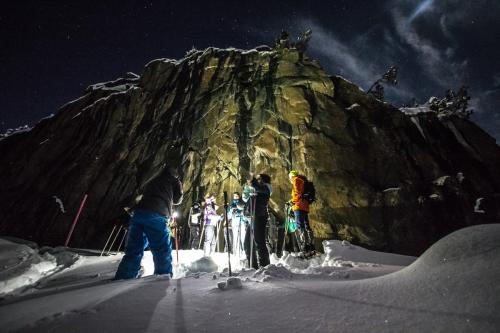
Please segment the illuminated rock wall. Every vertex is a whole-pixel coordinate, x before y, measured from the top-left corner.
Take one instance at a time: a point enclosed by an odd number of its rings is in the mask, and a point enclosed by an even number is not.
[[[273,192],[270,206],[278,222],[283,220],[283,205],[289,198],[290,186],[287,175],[291,168],[301,171],[315,183],[318,199],[311,209],[311,224],[319,239],[342,238],[367,247],[409,254],[419,254],[439,238],[452,231],[470,224],[499,222],[500,150],[493,138],[469,121],[457,118],[439,120],[432,114],[408,116],[392,106],[376,100],[345,79],[328,75],[317,62],[306,57],[301,61],[296,50],[262,51],[223,50],[211,48],[178,61],[161,59],[150,62],[141,75],[89,87],[81,98],[62,107],[54,117],[41,122],[29,132],[12,136],[0,141],[0,234],[29,238],[44,244],[61,245],[85,192],[89,197],[72,242],[72,246],[102,246],[113,224],[123,217],[123,207],[129,206],[146,182],[166,163],[182,166],[185,200],[181,208],[185,222],[189,206],[208,192],[215,193],[222,207],[222,191],[237,192],[250,173],[269,173],[272,178]],[[482,197],[482,213],[474,210],[477,199]],[[56,201],[56,197],[63,202],[65,214]]]

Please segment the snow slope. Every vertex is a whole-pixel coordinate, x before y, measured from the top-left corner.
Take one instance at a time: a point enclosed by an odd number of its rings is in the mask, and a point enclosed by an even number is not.
[[[48,289],[7,299],[0,304],[0,326],[4,331],[37,332],[199,332],[312,332],[499,332],[500,325],[500,223],[466,228],[447,236],[435,244],[413,263],[411,258],[375,252],[334,241],[325,242],[326,250],[324,255],[305,262],[290,255],[264,269],[237,271],[239,280],[230,280],[232,288],[219,288],[227,279],[227,273],[191,272],[188,267],[219,269],[216,259],[200,258],[185,266],[184,278],[170,280],[152,276],[130,281],[99,280],[107,274],[97,276],[93,281],[70,287],[55,283]],[[113,260],[98,268],[107,272],[118,260],[119,256],[112,256]],[[92,267],[82,263],[80,267]],[[70,267],[68,271],[79,269]]]

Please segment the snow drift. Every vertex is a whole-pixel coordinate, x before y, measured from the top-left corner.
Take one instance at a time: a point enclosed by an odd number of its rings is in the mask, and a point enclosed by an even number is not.
[[[57,267],[57,261],[55,257],[48,253],[40,255],[37,250],[33,249],[27,245],[14,243],[4,239],[0,239],[0,266],[2,269],[0,272],[0,297],[15,290],[35,283],[44,276],[54,272]]]

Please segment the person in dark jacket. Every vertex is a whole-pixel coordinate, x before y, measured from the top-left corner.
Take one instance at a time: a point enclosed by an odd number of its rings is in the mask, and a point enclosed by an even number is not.
[[[131,219],[125,251],[125,255],[119,265],[115,276],[115,280],[122,279],[130,279],[137,278],[144,249],[149,245],[152,253],[155,269],[153,273],[159,275],[168,274],[172,277],[172,258],[171,254],[172,248],[167,222],[172,215],[172,205],[177,205],[181,203],[183,194],[182,189],[182,185],[175,170],[167,167],[157,176],[147,183],[141,199],[134,209],[133,215]]]
[[[198,248],[199,239],[200,233],[201,216],[202,210],[201,206],[199,202],[195,202],[191,208],[190,211],[190,219],[189,223],[190,229],[190,241],[189,239],[190,248],[193,250]]]
[[[266,244],[265,234],[266,230],[266,226],[269,218],[268,205],[272,189],[270,184],[271,180],[269,175],[263,174],[259,174],[248,181],[243,192],[243,200],[248,203],[251,217],[249,226],[246,231],[245,240],[245,250],[248,262],[256,269],[266,266],[270,263],[268,250]],[[253,251],[251,250],[252,237],[253,239]],[[255,254],[257,251],[257,257]]]

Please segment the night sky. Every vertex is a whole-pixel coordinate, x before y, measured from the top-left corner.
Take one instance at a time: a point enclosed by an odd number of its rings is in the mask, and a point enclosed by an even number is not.
[[[139,74],[146,63],[155,58],[182,58],[190,48],[203,49],[210,46],[248,49],[263,44],[271,45],[281,30],[286,29],[294,36],[310,27],[313,33],[308,54],[317,59],[330,74],[339,74],[367,89],[391,64],[399,65],[399,86],[387,92],[387,100],[398,106],[410,101],[414,97],[423,104],[432,95],[442,96],[447,88],[458,89],[462,84],[469,85],[474,112],[472,119],[500,141],[500,0],[459,0],[313,1],[245,1],[77,1],[64,3],[60,1],[12,1],[1,6],[0,14],[0,131],[26,124],[34,125],[42,118],[56,112],[61,105],[82,95],[83,90],[90,84],[113,80],[130,71]]]

